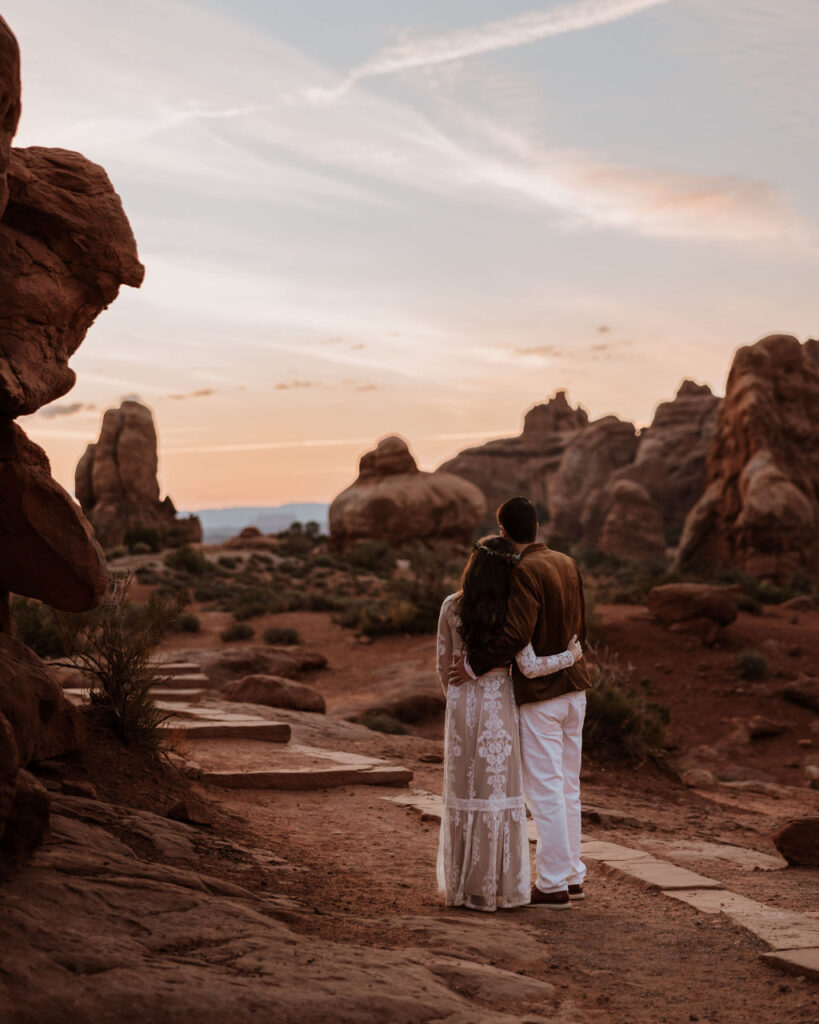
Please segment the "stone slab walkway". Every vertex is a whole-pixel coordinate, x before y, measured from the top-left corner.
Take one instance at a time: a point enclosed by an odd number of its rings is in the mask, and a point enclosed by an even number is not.
[[[735,924],[751,932],[769,947],[770,951],[760,955],[762,960],[787,972],[819,980],[819,913],[786,911],[756,901],[725,889],[721,882],[693,872],[647,851],[606,841],[590,840],[582,843],[581,853],[584,860],[594,862],[608,873],[622,877],[707,914],[723,914]],[[423,820],[441,821],[442,801],[440,796],[421,790],[413,790],[408,793],[383,798],[415,810]],[[751,865],[764,870],[774,870],[775,857],[726,845],[722,856],[747,868]],[[709,844],[707,853],[713,857],[719,844]],[[533,823],[529,822],[530,842],[536,839]],[[740,850],[742,855],[733,854],[733,850]]]

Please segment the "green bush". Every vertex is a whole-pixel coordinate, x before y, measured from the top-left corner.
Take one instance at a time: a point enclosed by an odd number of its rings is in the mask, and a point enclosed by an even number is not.
[[[159,552],[162,545],[161,532],[155,527],[147,527],[138,524],[127,531],[124,538],[124,543],[131,553]],[[138,546],[144,546],[139,551]]]
[[[296,645],[300,643],[301,639],[297,630],[290,628],[273,626],[266,629],[263,634],[263,639],[266,644],[275,645]]]
[[[590,665],[595,686],[587,692],[587,705],[584,732],[584,750],[594,759],[606,759],[636,762],[657,755],[663,746],[669,717],[668,709],[662,705],[647,702],[644,696],[632,684],[633,666],[622,667],[616,657],[603,650],[596,664]]]
[[[231,642],[249,639],[253,637],[255,631],[249,624],[242,622],[234,622],[220,632],[220,639],[224,642]]]
[[[199,633],[201,630],[201,622],[198,616],[191,612],[187,612],[179,615],[173,624],[174,630],[178,632]]]
[[[345,558],[349,565],[357,569],[364,570],[378,574],[385,574],[390,572],[394,565],[395,556],[387,541],[372,539],[362,539],[354,542],[346,551]]]
[[[234,594],[230,602],[229,609],[237,621],[242,621],[262,615],[290,610],[291,601],[281,591],[263,586],[254,586]]]
[[[139,583],[147,585],[151,585],[159,583],[162,577],[153,564],[137,566],[133,573]]]
[[[208,571],[210,564],[207,559],[201,551],[187,544],[183,544],[166,555],[164,561],[167,568],[197,576],[202,575]]]
[[[763,612],[763,605],[753,597],[748,594],[742,592],[734,595],[735,602],[737,606],[738,610],[760,616]]]
[[[397,719],[390,715],[384,712],[366,712],[360,719],[361,723],[371,730],[393,735],[405,735],[410,733],[409,728]]]
[[[133,554],[145,554],[152,553],[152,548],[147,544],[143,542],[137,542],[130,547],[130,552]]]
[[[746,681],[759,681],[765,679],[768,675],[769,670],[767,661],[761,653],[750,650],[746,650],[737,654],[734,659],[734,665],[740,678]]]
[[[66,639],[57,616],[51,607],[33,599],[16,596],[11,599],[11,616],[14,635],[41,657],[46,658],[62,657],[70,654]]]

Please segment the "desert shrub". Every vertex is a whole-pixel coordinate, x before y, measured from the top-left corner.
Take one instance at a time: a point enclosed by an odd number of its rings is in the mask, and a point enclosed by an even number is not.
[[[339,612],[347,608],[348,602],[344,598],[342,590],[338,588],[335,594],[329,594],[310,592],[296,597],[296,602],[294,606],[306,611],[323,612]]]
[[[760,616],[763,612],[763,607],[757,599],[743,592],[739,592],[734,595],[735,602],[739,610]]]
[[[273,626],[266,629],[263,634],[263,639],[266,644],[277,645],[295,645],[300,643],[301,639],[297,630],[290,628]]]
[[[350,603],[337,617],[336,621],[343,627],[354,629],[360,633],[374,636],[401,633],[423,632],[425,630],[415,628],[418,618],[418,609],[410,602],[397,599],[389,601],[362,601]]]
[[[90,697],[92,704],[104,712],[123,742],[155,750],[161,744],[162,734],[161,725],[167,716],[157,708],[150,690],[160,674],[152,656],[163,634],[182,609],[172,596],[155,591],[144,606],[134,606],[128,599],[131,576],[113,580],[109,592],[99,607],[91,612],[80,615],[62,614],[61,619],[72,655],[71,667],[79,667],[90,681]]]
[[[166,555],[164,561],[167,568],[197,576],[202,575],[208,571],[210,564],[201,551],[187,544],[183,544]]]
[[[128,555],[128,548],[124,545],[118,545],[105,552],[106,561],[111,561]]]
[[[266,586],[254,586],[234,594],[230,601],[229,609],[237,621],[242,621],[262,615],[290,610],[291,601],[284,592]]]
[[[124,544],[131,553],[159,552],[162,545],[162,539],[159,530],[155,527],[147,527],[139,524],[126,531],[124,539]],[[138,545],[145,545],[141,550],[136,549]]]
[[[592,758],[620,760],[635,762],[657,755],[664,744],[664,731],[669,719],[668,708],[649,701],[632,684],[633,666],[622,666],[617,657],[604,650],[598,656],[597,663],[590,665],[594,686],[587,694],[587,705],[584,732],[584,748]]]
[[[315,557],[313,561],[314,566],[330,569],[340,569],[344,568],[344,563],[339,559],[327,553],[322,553]]]
[[[242,560],[239,557],[222,555],[218,557],[217,564],[223,568],[229,570],[234,570],[239,564],[240,566]]]
[[[761,653],[750,650],[744,650],[736,655],[734,659],[734,666],[740,678],[746,681],[759,681],[767,678],[769,669],[767,661]]]
[[[133,554],[145,554],[152,553],[152,548],[147,544],[143,542],[137,542],[130,547],[130,552]]]
[[[33,599],[15,596],[11,601],[11,616],[14,635],[42,658],[62,657],[70,653],[65,636],[57,616],[51,607]]]
[[[355,568],[379,574],[389,573],[394,565],[395,557],[389,545],[386,541],[374,539],[363,539],[355,541],[347,550],[344,557],[347,563]]]
[[[202,602],[225,601],[229,599],[232,593],[230,584],[220,579],[216,578],[200,582],[194,587],[193,593],[195,600]]]
[[[360,719],[361,724],[365,725],[368,729],[386,734],[397,735],[408,735],[410,731],[406,725],[388,713],[382,712],[366,712]]]
[[[244,622],[236,622],[231,624],[220,632],[220,639],[224,642],[231,642],[249,639],[253,637],[255,632],[252,626]]]
[[[134,575],[137,581],[142,584],[149,585],[157,584],[162,578],[155,565],[149,564],[138,566],[134,571]]]
[[[201,622],[198,616],[191,612],[186,612],[179,615],[172,624],[172,628],[178,632],[199,633],[201,630]]]

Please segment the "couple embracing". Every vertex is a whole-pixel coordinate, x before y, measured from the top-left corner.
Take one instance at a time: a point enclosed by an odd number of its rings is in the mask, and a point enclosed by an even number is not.
[[[579,779],[586,692],[591,684],[580,645],[586,640],[582,581],[575,561],[537,541],[536,509],[526,498],[516,497],[504,503],[496,512],[501,535],[488,536],[476,544],[462,577],[462,589],[442,602],[438,635],[438,672],[447,695],[443,805],[438,860],[438,882],[448,905],[486,911],[535,904],[554,910],[569,909],[572,900],[583,899],[585,870],[580,855],[581,816]],[[537,832],[537,877],[531,885],[526,807],[528,803]]]

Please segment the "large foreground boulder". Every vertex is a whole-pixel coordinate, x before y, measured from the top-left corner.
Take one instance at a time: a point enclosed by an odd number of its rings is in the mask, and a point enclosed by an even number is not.
[[[225,690],[224,697],[231,701],[256,704],[310,712],[325,713],[326,709],[325,700],[321,693],[313,688],[279,676],[263,674],[247,675],[231,685]]]
[[[121,544],[130,530],[140,527],[156,529],[162,543],[199,543],[202,538],[201,523],[195,515],[179,520],[170,497],[160,500],[157,436],[151,410],[139,402],[127,400],[117,409],[109,409],[104,414],[99,439],[96,444],[88,445],[75,470],[75,493],[101,545],[107,549]]]
[[[547,505],[550,479],[557,469],[567,444],[588,425],[588,414],[581,408],[571,408],[565,391],[558,391],[547,403],[535,406],[526,413],[521,434],[517,437],[498,439],[466,450],[441,465],[437,473],[454,474],[475,484],[485,496],[488,511],[491,515],[502,502],[515,495],[523,495],[544,509]]]
[[[48,801],[39,787],[23,770],[32,760],[62,754],[77,746],[79,732],[70,725],[76,713],[65,705],[62,692],[43,662],[22,643],[6,635],[0,634],[0,848],[17,862],[26,858],[38,844],[48,824]],[[64,740],[60,743],[61,729]]]
[[[815,868],[819,866],[819,817],[815,815],[789,821],[782,826],[773,836],[773,841],[778,850],[787,861],[789,865]]]
[[[51,476],[49,462],[43,450],[29,440],[13,421],[0,419],[0,493],[2,497],[2,514],[0,518],[0,589],[42,600],[56,608],[77,612],[94,608],[104,594],[108,577],[104,556],[87,521],[72,498]]]
[[[76,376],[67,363],[99,313],[116,298],[121,284],[140,286],[145,271],[138,259],[135,242],[119,198],[102,168],[76,153],[59,149],[33,148],[11,151],[8,170],[8,200],[0,225],[0,395],[0,416],[13,417],[33,412],[72,389]]]
[[[800,344],[794,336],[774,335],[737,351],[728,379],[726,397],[719,411],[715,435],[708,457],[708,482],[706,491],[686,519],[676,563],[682,570],[730,567],[760,577],[786,582],[799,573],[819,573],[819,417],[819,360],[816,355],[817,343]]]
[[[719,635],[722,629],[734,622],[738,614],[738,608],[732,591],[728,587],[694,583],[659,585],[650,591],[646,602],[649,612],[663,624],[672,628],[683,628],[698,633],[705,642],[713,642]]]
[[[469,542],[486,515],[486,502],[480,490],[473,484],[457,476],[444,472],[428,473],[419,471],[405,441],[397,437],[388,437],[380,441],[375,449],[361,457],[358,479],[332,502],[329,512],[330,537],[335,546],[344,546],[355,540],[375,538],[398,544],[408,541],[446,539]]]

